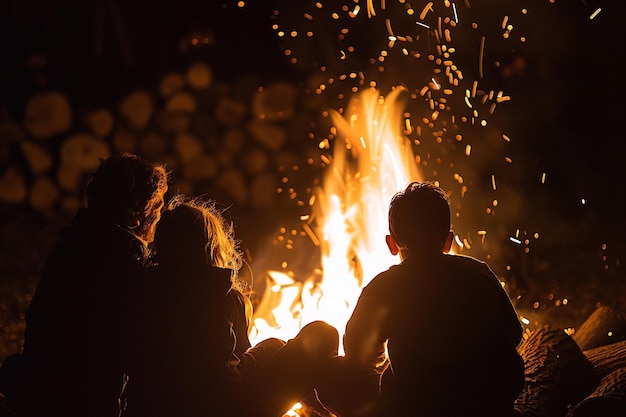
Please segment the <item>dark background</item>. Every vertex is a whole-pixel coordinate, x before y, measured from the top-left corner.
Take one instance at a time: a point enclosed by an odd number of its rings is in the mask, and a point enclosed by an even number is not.
[[[509,215],[490,220],[496,229],[490,250],[474,253],[481,258],[488,252],[495,269],[513,288],[520,311],[533,315],[535,301],[540,305],[538,317],[562,326],[575,326],[599,303],[624,308],[624,215],[624,128],[623,101],[626,93],[623,67],[626,35],[623,20],[626,4],[618,1],[541,1],[512,2],[495,0],[473,1],[460,17],[475,19],[495,33],[485,33],[492,57],[503,65],[498,69],[486,66],[487,83],[513,97],[510,102],[500,106],[490,122],[513,139],[507,151],[516,163],[499,171],[498,164],[489,160],[475,160],[477,179],[495,171],[514,202]],[[325,59],[333,70],[344,64],[319,45],[336,37],[335,26],[318,27],[317,45],[297,40],[280,41],[270,26],[277,21],[286,27],[299,27],[303,12],[315,9],[307,2],[250,0],[241,8],[233,1],[83,1],[5,0],[1,7],[1,91],[2,117],[20,121],[27,97],[43,88],[63,89],[73,101],[88,107],[112,103],[128,90],[141,86],[154,86],[165,73],[182,68],[197,58],[209,62],[218,80],[230,81],[252,73],[261,84],[284,79],[301,86]],[[5,335],[19,327],[22,311],[33,288],[32,279],[65,218],[53,219],[30,213],[27,207],[2,205],[2,249],[3,313]],[[278,210],[254,214],[234,207],[239,220],[238,235],[253,257],[262,257],[261,249],[291,213]],[[502,38],[497,24],[510,9],[516,11],[527,6],[530,15],[517,21],[514,34],[527,37],[524,44],[493,41]],[[348,66],[362,67],[380,45],[372,38],[367,24],[353,30],[362,39]],[[421,76],[417,68],[401,63],[388,83],[406,84]],[[180,49],[181,42],[196,33],[211,39],[206,47]],[[529,245],[515,245],[510,240],[517,230],[541,235]],[[282,51],[290,47],[302,57],[298,65],[290,64]],[[490,196],[477,191],[473,203],[481,207]],[[476,60],[476,54],[459,51],[459,62]],[[568,309],[555,307],[554,300],[569,299]],[[588,17],[600,6],[603,11],[592,21]],[[281,11],[278,19],[272,17],[275,8]],[[513,68],[513,73],[504,73],[503,68]],[[519,58],[525,66],[514,67]],[[547,183],[539,183],[543,172]],[[330,52],[340,47],[331,43]],[[466,41],[476,41],[473,34]]]

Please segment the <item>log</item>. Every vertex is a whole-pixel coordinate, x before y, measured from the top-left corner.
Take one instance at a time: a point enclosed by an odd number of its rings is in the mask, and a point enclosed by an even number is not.
[[[244,177],[240,171],[235,169],[226,169],[217,177],[217,183],[223,190],[227,191],[236,203],[241,204],[246,203],[248,199],[248,186]]]
[[[128,152],[135,153],[138,147],[138,140],[136,136],[125,128],[118,128],[114,134],[112,140],[112,148],[118,152]]]
[[[103,109],[98,109],[88,112],[85,116],[85,123],[90,132],[96,136],[102,138],[109,136],[113,130],[114,122],[114,117],[112,113],[109,109],[101,108]]]
[[[179,112],[164,111],[158,112],[156,119],[156,125],[159,129],[165,133],[170,133],[184,131],[189,129],[192,123],[192,118],[190,114]]]
[[[166,75],[161,79],[159,87],[159,92],[162,98],[166,98],[170,97],[176,92],[180,91],[184,88],[186,84],[185,77],[179,73],[173,72]]]
[[[213,72],[212,68],[207,64],[203,62],[197,62],[189,66],[186,73],[186,80],[191,88],[198,90],[202,90],[206,89],[210,87],[214,79]]]
[[[84,186],[84,171],[80,168],[70,164],[61,164],[56,171],[56,181],[62,190],[66,191],[72,194],[78,194]]]
[[[14,165],[7,168],[7,169],[0,177],[0,200],[8,203],[17,204],[24,202],[27,197],[27,187],[22,173],[17,166]]]
[[[201,154],[204,150],[204,145],[195,136],[188,132],[180,132],[174,139],[174,149],[178,155],[182,163],[184,164],[190,161]]]
[[[182,163],[184,164],[198,156],[202,154],[204,150],[204,147],[201,141],[196,138],[195,136],[188,132],[179,132],[174,139],[174,149],[178,155]]]
[[[226,97],[219,100],[216,110],[215,115],[216,120],[223,126],[232,127],[240,126],[248,115],[248,107],[245,103]]]
[[[190,93],[186,91],[178,91],[171,96],[167,101],[165,105],[165,110],[169,112],[176,113],[183,113],[189,114],[193,113],[197,110],[198,106],[197,102],[194,96]]]
[[[223,136],[222,147],[224,150],[233,153],[237,153],[241,151],[244,147],[247,141],[247,137],[246,133],[242,130],[237,128],[233,128],[228,130]]]
[[[52,215],[54,210],[54,206],[60,198],[60,192],[58,187],[50,177],[46,176],[38,176],[33,182],[30,188],[29,201],[30,205],[41,213]]]
[[[189,128],[190,131],[194,133],[197,137],[202,138],[209,137],[218,133],[218,128],[217,123],[211,113],[207,111],[199,110],[194,113],[191,117],[191,122]]]
[[[613,372],[621,368],[626,368],[626,340],[583,351],[584,354],[592,365],[600,377],[604,377]]]
[[[150,159],[155,160],[160,157],[167,153],[168,147],[168,141],[166,137],[157,131],[150,131],[143,136],[140,141],[140,153]]]
[[[118,110],[121,116],[128,124],[132,129],[142,129],[146,127],[152,118],[154,110],[154,105],[152,97],[149,92],[142,90],[138,90],[130,93],[122,99],[118,106]]]
[[[567,417],[621,417],[626,416],[626,368],[620,368],[606,375],[600,382],[596,389],[587,397],[576,405],[568,412]]]
[[[53,136],[67,132],[71,126],[72,122],[72,110],[68,99],[63,93],[56,91],[51,91],[37,94],[30,98],[26,104],[24,119],[24,126],[27,132],[35,139],[44,140],[52,138]]]
[[[561,329],[544,326],[530,333],[529,337],[520,344],[518,350],[525,362],[525,387],[515,402],[515,409],[518,415],[528,417],[562,417],[566,415],[569,406],[576,404],[592,392],[599,380],[592,366],[572,338]]]
[[[74,167],[81,171],[92,171],[99,167],[101,160],[108,158],[111,154],[111,150],[108,143],[87,133],[76,133],[71,136],[62,142],[60,150],[60,160],[62,164]]]
[[[53,157],[48,150],[39,145],[39,144],[29,140],[24,140],[20,142],[20,148],[25,159],[32,174],[37,175],[47,172],[52,168],[53,162]]]
[[[583,351],[624,340],[626,340],[626,323],[618,311],[608,306],[599,306],[573,334],[573,339]]]
[[[60,202],[60,207],[63,212],[69,214],[75,214],[78,209],[84,205],[82,200],[77,196],[73,195],[69,195],[63,197]]]
[[[252,97],[252,106],[254,117],[268,121],[282,121],[287,120],[293,117],[295,113],[295,105],[298,93],[295,86],[287,82],[276,82],[266,87],[258,90],[256,94]]]
[[[215,178],[219,170],[219,166],[216,159],[212,154],[204,153],[186,163],[182,171],[183,176],[188,180],[198,182]]]

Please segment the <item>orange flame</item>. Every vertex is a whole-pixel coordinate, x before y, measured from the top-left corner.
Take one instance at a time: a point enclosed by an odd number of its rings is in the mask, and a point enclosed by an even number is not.
[[[399,96],[406,90],[399,88],[394,89],[385,98],[374,88],[361,92],[351,100],[343,116],[334,110],[331,115],[337,133],[332,160],[322,186],[317,189],[312,218],[316,219],[315,236],[319,244],[321,260],[321,277],[314,277],[301,282],[284,273],[269,271],[270,282],[254,317],[254,328],[250,338],[254,343],[269,337],[292,338],[301,327],[314,320],[322,320],[334,326],[342,334],[363,287],[378,273],[399,261],[386,248],[385,237],[388,233],[387,210],[392,196],[410,182],[421,180],[410,141],[403,134],[403,103]]]

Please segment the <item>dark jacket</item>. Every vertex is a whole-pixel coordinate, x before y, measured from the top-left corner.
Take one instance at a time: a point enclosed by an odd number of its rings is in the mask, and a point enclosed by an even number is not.
[[[353,314],[346,327],[345,342],[346,357],[373,368],[384,351],[386,342],[391,365],[383,375],[381,391],[384,399],[393,410],[391,415],[434,416],[505,415],[512,412],[513,402],[524,385],[523,362],[515,349],[521,340],[522,328],[514,308],[496,276],[485,263],[466,256],[440,254],[422,259],[410,258],[375,277],[363,290]]]
[[[61,231],[60,238],[47,259],[33,298],[26,314],[24,361],[30,376],[26,414],[36,417],[47,416],[109,416],[117,414],[117,400],[124,370],[126,357],[128,314],[132,300],[130,296],[135,280],[144,266],[145,246],[129,231],[115,224],[99,221],[89,209],[80,209],[69,226]]]
[[[242,353],[251,346],[248,337],[243,294],[231,288],[230,270],[203,265],[197,266],[184,265],[176,268],[157,266],[148,268],[139,288],[137,310],[133,319],[132,356],[126,400],[128,417],[183,416],[187,417],[212,415],[218,417],[228,415],[234,401],[232,385],[227,366],[228,362],[236,359],[235,352]]]

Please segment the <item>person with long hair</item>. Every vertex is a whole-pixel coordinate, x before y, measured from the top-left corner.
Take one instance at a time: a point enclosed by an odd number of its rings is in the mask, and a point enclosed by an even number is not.
[[[252,308],[245,283],[237,275],[244,261],[238,242],[234,237],[234,227],[213,201],[178,195],[169,202],[156,229],[154,244],[154,266],[149,268],[137,298],[141,300],[135,319],[133,368],[129,369],[127,386],[122,399],[127,417],[141,417],[178,416],[183,417],[218,416],[238,416],[279,417],[296,402],[314,389],[316,372],[338,351],[338,332],[328,324],[319,321],[309,324],[295,337],[287,342],[273,338],[265,340],[252,347],[248,337]]]

